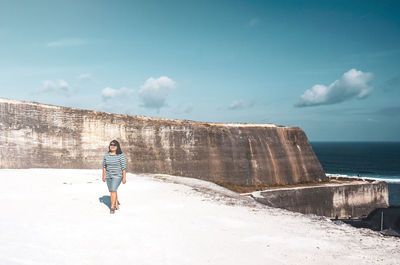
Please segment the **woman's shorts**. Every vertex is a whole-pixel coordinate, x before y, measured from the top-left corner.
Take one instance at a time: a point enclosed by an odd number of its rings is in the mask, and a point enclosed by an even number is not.
[[[110,192],[113,191],[117,191],[118,188],[122,180],[122,177],[118,177],[116,178],[106,178],[108,189]]]

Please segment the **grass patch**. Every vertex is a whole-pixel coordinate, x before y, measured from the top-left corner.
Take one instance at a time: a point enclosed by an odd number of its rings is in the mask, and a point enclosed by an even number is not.
[[[284,184],[262,185],[241,185],[229,182],[217,181],[212,181],[217,184],[221,186],[238,193],[246,193],[270,189],[287,188],[295,187],[310,186],[315,186],[322,185],[326,184],[330,182],[329,178],[328,180],[319,182],[305,181],[294,184]]]

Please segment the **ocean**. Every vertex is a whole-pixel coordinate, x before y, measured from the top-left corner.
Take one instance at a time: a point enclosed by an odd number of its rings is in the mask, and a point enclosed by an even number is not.
[[[359,176],[377,179],[382,179],[388,183],[389,193],[389,206],[400,206],[400,142],[310,142],[310,143],[326,174],[339,175],[350,177],[354,177]]]

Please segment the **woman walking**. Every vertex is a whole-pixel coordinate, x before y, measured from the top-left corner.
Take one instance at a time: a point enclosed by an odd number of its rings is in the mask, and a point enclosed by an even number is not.
[[[124,155],[121,150],[119,142],[116,140],[112,140],[109,145],[109,151],[104,155],[103,162],[103,171],[102,178],[103,182],[107,181],[108,189],[110,193],[111,202],[110,213],[112,214],[119,209],[118,203],[117,190],[122,180],[123,185],[126,183],[126,159]]]

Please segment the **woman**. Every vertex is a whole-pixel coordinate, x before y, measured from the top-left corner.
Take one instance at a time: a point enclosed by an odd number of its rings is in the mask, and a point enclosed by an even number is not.
[[[108,190],[110,191],[111,204],[110,211],[112,214],[119,209],[118,203],[117,190],[121,182],[124,184],[126,183],[126,159],[124,155],[121,150],[119,142],[116,140],[112,140],[109,145],[109,151],[104,155],[103,162],[103,173],[102,178],[103,182],[107,181]]]

